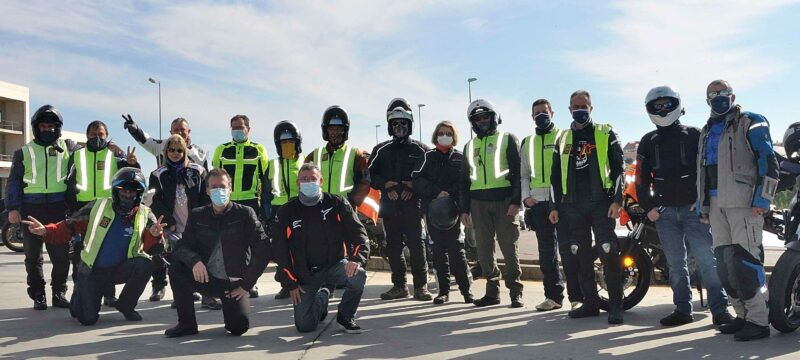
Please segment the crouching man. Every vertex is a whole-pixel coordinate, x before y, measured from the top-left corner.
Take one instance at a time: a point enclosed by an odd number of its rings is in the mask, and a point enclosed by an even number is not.
[[[144,177],[139,169],[127,167],[117,171],[112,180],[112,198],[104,198],[88,203],[69,218],[54,224],[43,225],[32,216],[23,221],[31,233],[42,237],[46,243],[65,244],[73,235],[82,234],[84,239],[84,247],[80,254],[81,260],[76,269],[77,281],[70,304],[70,313],[84,325],[93,325],[98,321],[103,290],[117,284],[126,284],[114,307],[130,321],[141,321],[142,317],[135,311],[135,307],[146,286],[153,269],[147,252],[154,254],[164,249],[161,244],[163,224],[156,220],[150,209],[140,203],[146,187]]]
[[[354,319],[366,283],[366,273],[364,269],[369,253],[367,233],[350,204],[344,197],[322,192],[322,177],[318,168],[312,163],[306,163],[300,168],[298,176],[299,195],[280,208],[273,232],[273,243],[274,257],[278,264],[278,277],[283,287],[290,289],[290,297],[294,307],[295,326],[299,332],[313,332],[326,317],[330,291],[322,284],[345,284],[345,290],[338,308],[337,323],[348,333],[360,333],[361,329]]]

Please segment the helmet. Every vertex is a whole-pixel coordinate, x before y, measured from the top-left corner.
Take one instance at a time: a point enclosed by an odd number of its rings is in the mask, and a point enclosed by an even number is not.
[[[387,108],[387,115],[386,113],[387,121],[387,131],[390,136],[394,136],[394,132],[391,124],[392,120],[401,119],[408,121],[408,131],[407,136],[410,136],[413,132],[413,114],[410,106],[406,100],[402,98],[393,98],[390,102]]]
[[[53,105],[44,105],[35,112],[31,119],[31,125],[34,136],[35,139],[40,139],[40,132],[38,126],[39,123],[51,123],[55,125],[55,132],[56,134],[55,139],[60,138],[61,134],[61,130],[63,123],[63,118],[59,111]]]
[[[347,113],[344,108],[337,105],[334,105],[327,108],[323,114],[321,126],[322,130],[322,134],[323,140],[328,141],[327,127],[333,125],[344,126],[344,140],[346,141],[348,138],[350,123]]]
[[[134,190],[137,194],[134,200],[134,205],[140,204],[147,187],[144,176],[139,169],[131,167],[125,167],[118,170],[114,175],[112,179],[112,199],[115,209],[125,212],[132,210],[130,209],[125,209],[120,207],[121,201],[120,202],[119,190]]]
[[[800,151],[800,122],[795,122],[789,126],[784,134],[783,140],[783,144],[787,158],[791,158],[794,153]]]
[[[685,111],[681,106],[680,94],[668,86],[660,86],[652,89],[648,92],[645,101],[647,111],[650,118],[653,123],[658,126],[663,127],[671,125],[676,122]],[[668,103],[656,105],[655,100],[668,99]]]
[[[295,150],[296,154],[302,153],[301,142],[302,144],[302,137],[294,123],[290,121],[285,120],[277,123],[274,130],[274,140],[277,151],[279,156],[283,155],[282,154],[281,146],[280,144],[282,140],[290,139],[295,140]]]
[[[469,104],[467,115],[473,130],[477,135],[483,135],[483,131],[479,129],[475,120],[477,116],[485,113],[489,113],[493,116],[490,127],[486,133],[492,133],[502,121],[500,114],[495,110],[495,106],[489,101],[482,99],[478,99]]]
[[[457,225],[459,216],[459,211],[454,201],[448,197],[443,197],[441,198],[436,198],[429,203],[427,213],[427,223],[437,230],[448,230]]]

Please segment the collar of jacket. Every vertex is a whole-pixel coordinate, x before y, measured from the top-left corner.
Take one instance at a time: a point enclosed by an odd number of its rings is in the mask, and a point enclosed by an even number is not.
[[[549,133],[553,130],[555,126],[554,123],[551,122],[549,126],[545,129],[541,129],[537,127],[535,129],[535,133],[538,135],[545,135]]]

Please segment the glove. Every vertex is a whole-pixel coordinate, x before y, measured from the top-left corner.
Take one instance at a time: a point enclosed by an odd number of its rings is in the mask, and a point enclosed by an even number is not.
[[[122,115],[122,118],[125,120],[124,125],[124,129],[128,131],[129,133],[133,133],[138,132],[139,129],[137,124],[135,123],[130,114],[126,114],[128,115]]]

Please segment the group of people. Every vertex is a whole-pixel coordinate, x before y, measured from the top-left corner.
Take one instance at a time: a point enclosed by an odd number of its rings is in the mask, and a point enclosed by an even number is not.
[[[551,102],[543,98],[532,102],[533,134],[522,139],[499,129],[503,118],[492,103],[482,99],[471,102],[466,114],[475,135],[460,151],[457,127],[447,120],[437,124],[431,138],[432,148],[411,138],[414,118],[409,103],[400,97],[391,100],[385,114],[390,138],[367,153],[347,144],[351,121],[343,107],[331,106],[323,112],[321,128],[325,145],[303,155],[301,132],[293,122],[281,121],[274,128],[275,159],[268,159],[266,147],[249,140],[250,119],[242,114],[230,119],[231,141],[218,146],[211,155],[192,143],[189,122],[181,117],[172,121],[169,139],[155,140],[126,115],[124,127],[159,163],[146,182],[134,149],[124,151],[108,141],[108,128],[100,121],[89,124],[85,147],[60,139],[61,115],[53,106],[43,106],[32,117],[34,139],[15,153],[6,198],[10,221],[24,226],[28,292],[37,310],[47,309],[41,247],[46,245],[53,267],[51,283],[53,307],[69,307],[71,315],[87,326],[96,323],[103,296],[130,321],[142,320],[134,308],[152,275],[152,301],[162,300],[167,282],[171,287],[179,323],[164,333],[170,337],[197,334],[193,293],[203,294],[202,306],[223,311],[226,331],[239,336],[249,329],[249,298],[259,296],[255,284],[271,259],[277,263],[278,299],[289,298],[293,305],[297,331],[311,332],[327,317],[328,302],[337,287],[345,287],[335,320],[349,333],[361,332],[355,317],[365,285],[370,240],[357,212],[372,188],[381,192],[379,212],[385,229],[392,287],[379,296],[385,300],[408,298],[442,304],[450,301],[450,273],[454,276],[464,302],[480,307],[500,304],[500,277],[509,290],[511,307],[524,307],[516,216],[524,207],[536,233],[546,298],[535,309],[545,312],[563,307],[565,286],[572,319],[599,315],[600,305],[594,270],[595,258],[601,260],[609,297],[608,323],[623,323],[622,267],[614,224],[622,208],[623,150],[611,126],[593,121],[591,94],[580,89],[570,96],[571,121],[566,129],[557,129]],[[715,326],[742,341],[769,336],[760,229],[776,188],[777,166],[765,117],[741,110],[729,83],[717,79],[706,90],[712,113],[702,131],[679,123],[683,110],[679,93],[664,85],[648,92],[645,107],[657,129],[642,137],[637,156],[636,187],[639,203],[657,229],[667,258],[676,309],[660,322],[668,327],[693,322],[687,256],[694,256],[700,268]],[[474,233],[478,263],[487,286],[482,297],[474,298],[461,225]],[[440,293],[430,294],[423,223],[430,239]],[[71,250],[75,288],[69,301],[66,296]],[[407,288],[405,248],[409,250],[413,289]],[[506,269],[501,275],[494,252],[499,243]],[[113,285],[126,284],[117,300]],[[727,312],[728,301],[734,306],[736,317]],[[143,200],[149,188],[153,200]],[[559,256],[564,269],[564,280],[559,269]]]

